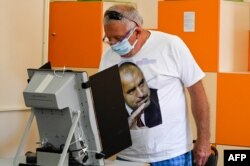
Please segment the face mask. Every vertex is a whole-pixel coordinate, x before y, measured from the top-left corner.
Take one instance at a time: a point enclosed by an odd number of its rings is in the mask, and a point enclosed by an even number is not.
[[[134,31],[133,31],[130,36],[119,42],[113,45],[111,45],[112,50],[114,51],[121,56],[122,56],[129,53],[134,47],[137,42],[137,40],[135,41],[133,45],[131,45],[129,41],[128,41],[130,37],[131,35],[132,37],[132,35]]]

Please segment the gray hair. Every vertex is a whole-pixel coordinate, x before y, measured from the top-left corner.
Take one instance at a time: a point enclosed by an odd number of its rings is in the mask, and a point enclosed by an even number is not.
[[[143,25],[143,19],[140,15],[136,8],[131,5],[119,4],[120,5],[115,5],[110,7],[110,8],[105,11],[104,15],[103,24],[106,25],[112,22],[113,21],[119,21],[124,24],[126,25],[127,29],[131,29],[132,28],[136,25],[141,26]],[[114,11],[120,13],[123,17],[122,16],[121,20],[110,19],[107,15],[106,17],[106,13],[110,11]]]

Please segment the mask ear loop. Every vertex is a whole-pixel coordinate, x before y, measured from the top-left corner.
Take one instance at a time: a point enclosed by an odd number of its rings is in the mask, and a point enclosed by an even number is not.
[[[135,46],[138,41],[137,37],[136,40],[132,46],[133,50]],[[133,33],[134,33],[137,28],[137,26],[135,26],[132,33],[131,33],[130,37],[131,37]]]
[[[136,39],[136,40],[132,46],[133,50],[135,46],[138,41],[138,39]]]
[[[135,26],[132,30],[127,38],[128,39],[131,37],[137,28],[137,26]]]

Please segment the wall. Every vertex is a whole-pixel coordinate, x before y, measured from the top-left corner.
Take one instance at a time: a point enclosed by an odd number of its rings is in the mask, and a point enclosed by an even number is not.
[[[23,133],[30,114],[30,110],[23,110],[21,111],[4,111],[0,112],[0,133],[1,131],[0,138],[0,158],[9,158],[14,157],[14,154],[15,156],[20,141]],[[35,151],[35,147],[38,145],[35,143],[39,142],[37,129],[35,120],[34,120],[31,127],[26,143],[22,151],[22,155],[23,154],[28,151]]]
[[[27,1],[24,3],[11,0],[5,0],[1,1],[0,14],[1,23],[0,32],[0,56],[1,54],[0,64],[1,68],[0,73],[1,77],[0,96],[0,110],[7,110],[20,109],[24,108],[24,104],[22,98],[22,91],[27,83],[26,78],[27,78],[26,69],[30,67],[38,67],[41,65],[42,57],[42,42],[43,34],[42,36],[43,20],[43,5],[42,1],[40,2]]]
[[[220,11],[220,43],[219,66],[219,71],[217,75],[217,107],[216,114],[217,112],[216,124],[216,144],[223,146],[227,145],[233,148],[243,149],[243,147],[250,149],[250,132],[246,128],[248,121],[250,107],[249,102],[249,97],[250,91],[249,87],[250,75],[248,68],[249,56],[248,58],[249,40],[248,36],[250,19],[249,15],[250,7],[250,3],[239,2],[241,3],[226,1],[222,1]]]
[[[220,19],[220,35],[219,40],[220,38],[219,65],[219,72],[233,72],[237,71],[240,72],[244,72],[248,71],[248,59],[249,37],[249,22],[250,18],[249,7],[249,3],[245,3],[241,2],[241,3],[226,1],[221,2]]]
[[[27,84],[27,68],[36,68],[40,67],[42,63],[43,43],[43,0],[36,1],[30,0],[23,1],[7,0],[0,0],[0,18],[1,22],[0,31],[0,81],[1,82],[0,91],[0,157],[13,157],[17,149],[24,127],[29,116],[29,112],[26,108],[23,101],[22,92]],[[31,135],[28,140],[34,142],[36,132],[32,128]],[[35,146],[33,143],[26,146],[26,150]]]

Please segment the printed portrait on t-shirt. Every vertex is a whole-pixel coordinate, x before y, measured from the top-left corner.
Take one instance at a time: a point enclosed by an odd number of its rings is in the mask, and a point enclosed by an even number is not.
[[[120,63],[119,70],[123,90],[123,94],[128,114],[129,118],[128,119],[129,125],[131,129],[136,129],[148,127],[149,128],[157,126],[161,124],[162,124],[162,118],[159,103],[157,92],[157,89],[153,89],[149,88],[147,83],[144,77],[143,72],[137,65],[131,62],[125,62],[121,64]]]

